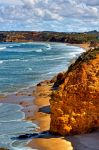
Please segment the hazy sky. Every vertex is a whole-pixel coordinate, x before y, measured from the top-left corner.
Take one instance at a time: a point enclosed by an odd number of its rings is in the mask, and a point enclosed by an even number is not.
[[[0,30],[33,30],[40,31],[44,30],[57,31],[71,31],[84,31],[95,30],[99,30],[99,0],[0,0]]]

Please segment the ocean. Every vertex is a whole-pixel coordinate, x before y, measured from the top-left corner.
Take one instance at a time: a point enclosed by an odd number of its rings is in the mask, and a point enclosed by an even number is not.
[[[0,43],[0,94],[6,94],[4,95],[15,93],[24,89],[26,89],[35,85],[41,81],[46,79],[50,79],[58,73],[62,71],[66,71],[72,60],[84,51],[83,49],[75,46],[70,46],[65,44],[59,43],[36,42],[30,42],[32,43]],[[31,122],[29,121],[25,121],[25,115],[22,111],[23,108],[19,105],[14,104],[0,103],[0,147],[7,148],[11,150],[30,150],[32,149],[24,146],[30,141],[28,140],[21,140],[11,139],[14,137],[20,136],[20,135],[28,133],[32,133],[36,132],[36,130],[37,126]]]
[[[66,44],[56,43],[38,43],[34,42],[36,43],[0,43],[0,93],[9,93],[16,92],[24,88],[27,88],[36,84],[41,81],[46,79],[50,79],[55,75],[61,71],[65,71],[73,58],[78,55],[84,50],[82,49],[77,47],[71,46],[66,46]]]

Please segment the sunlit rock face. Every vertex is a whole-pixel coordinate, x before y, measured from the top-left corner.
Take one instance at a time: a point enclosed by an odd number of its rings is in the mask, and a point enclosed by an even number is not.
[[[60,76],[60,80],[58,75],[55,85],[57,85],[57,90],[54,90],[52,94],[50,102],[51,106],[51,118],[50,131],[54,133],[58,133],[62,135],[79,134],[86,133],[90,132],[99,128],[99,48],[93,50],[91,50],[83,54],[79,57],[75,63],[70,66],[67,72]],[[60,84],[58,86],[57,82],[58,83]],[[59,82],[59,80],[61,81],[63,82]]]

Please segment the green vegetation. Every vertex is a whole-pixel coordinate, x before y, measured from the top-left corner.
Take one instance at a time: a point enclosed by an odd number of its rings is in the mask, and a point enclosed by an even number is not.
[[[78,66],[79,68],[80,64],[86,62],[87,63],[91,60],[96,58],[97,55],[99,55],[99,47],[97,48],[91,49],[86,52],[85,52],[80,56],[78,58],[75,63],[71,64],[69,68],[68,69],[68,74],[71,70],[75,70]]]
[[[82,54],[77,60],[77,61],[88,62],[90,60],[95,59],[97,54],[99,54],[99,48],[94,48],[96,49],[92,49],[87,52]]]
[[[95,42],[95,43],[99,43],[99,32],[96,31],[92,32],[77,33],[73,33],[57,32],[48,32],[50,31],[42,32],[35,32],[23,31],[25,32],[17,31],[16,32],[14,31],[9,32],[11,31],[7,32],[0,32],[0,41],[9,42],[23,42],[23,41],[25,42],[40,41],[57,42],[69,43],[74,44],[92,43]]]

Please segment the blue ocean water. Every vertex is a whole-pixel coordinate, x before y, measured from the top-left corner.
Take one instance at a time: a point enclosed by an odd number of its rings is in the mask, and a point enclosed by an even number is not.
[[[65,71],[68,67],[71,61],[77,56],[84,51],[84,50],[78,47],[70,46],[65,44],[59,43],[47,43],[39,42],[41,43],[34,42],[36,43],[0,43],[0,93],[3,94],[11,93],[19,91],[24,88],[24,89],[34,85],[41,81],[46,79],[50,79],[55,75],[61,71]],[[31,122],[27,121],[24,120],[25,116],[25,115],[22,111],[22,107],[18,105],[14,104],[1,103],[0,106],[0,147],[6,148],[10,150],[31,150],[31,148],[26,147],[26,144],[30,141],[28,140],[12,140],[12,137],[16,137],[23,134],[30,133],[34,133],[36,130],[37,126]]]
[[[31,122],[30,121],[26,121],[24,120],[25,114],[21,111],[22,109],[22,107],[18,105],[14,104],[8,104],[0,103],[0,148],[5,148],[9,150],[31,150],[31,148],[27,147],[26,148],[26,144],[28,144],[29,140],[13,140],[10,138],[15,137],[22,135],[23,133],[23,135],[27,133],[32,133],[36,132],[36,130],[37,126]]]
[[[68,66],[71,60],[77,55],[83,51],[83,49],[77,47],[71,46],[66,46],[66,44],[56,43],[38,43],[34,42],[36,43],[0,43],[0,93],[4,93],[15,92],[23,88],[26,88],[32,85],[32,86],[43,80],[48,79],[49,79],[55,75],[59,72],[65,70]]]

